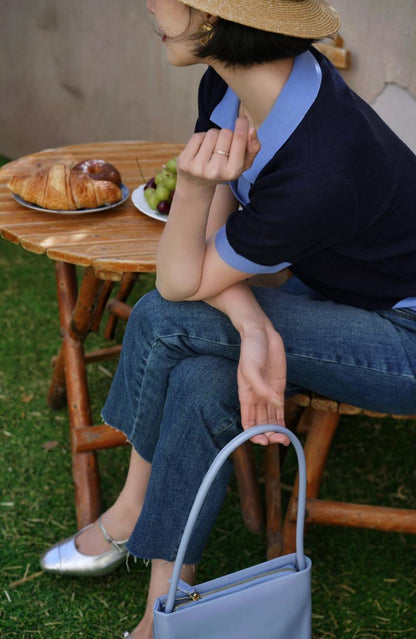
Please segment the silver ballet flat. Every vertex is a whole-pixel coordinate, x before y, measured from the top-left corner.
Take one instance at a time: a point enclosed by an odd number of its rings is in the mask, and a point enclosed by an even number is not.
[[[98,522],[101,531],[104,537],[112,546],[108,552],[94,556],[86,555],[80,552],[76,546],[76,539],[81,533],[94,525],[94,524],[87,525],[71,537],[51,547],[40,559],[40,566],[44,571],[57,574],[71,576],[100,576],[108,574],[117,568],[125,559],[128,553],[126,546],[128,540],[120,541],[116,541],[108,534],[99,517]]]
[[[123,639],[132,639],[132,638],[129,632],[128,631],[124,631],[123,635]]]

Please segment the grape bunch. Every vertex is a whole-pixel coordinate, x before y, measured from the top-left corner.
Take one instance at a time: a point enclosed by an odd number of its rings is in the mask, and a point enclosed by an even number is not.
[[[177,158],[172,158],[166,162],[161,171],[146,182],[144,189],[144,196],[150,208],[158,211],[163,214],[168,214],[170,210],[172,200],[176,186],[177,174]]]

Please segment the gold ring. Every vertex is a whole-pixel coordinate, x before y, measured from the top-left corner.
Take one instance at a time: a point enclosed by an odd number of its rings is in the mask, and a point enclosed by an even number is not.
[[[227,157],[229,157],[229,152],[221,150],[214,149],[213,153],[214,152],[219,154],[222,155],[223,155]]]

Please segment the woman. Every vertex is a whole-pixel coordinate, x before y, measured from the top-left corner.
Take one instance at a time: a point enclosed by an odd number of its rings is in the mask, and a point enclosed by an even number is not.
[[[199,91],[199,114],[196,131],[179,158],[175,196],[157,255],[157,290],[141,299],[133,311],[126,330],[121,359],[103,414],[105,422],[124,431],[133,445],[128,477],[118,500],[97,522],[48,551],[41,560],[44,570],[72,575],[105,574],[121,563],[127,552],[152,561],[148,603],[144,616],[130,637],[148,639],[152,636],[152,608],[155,598],[167,591],[175,555],[197,487],[218,450],[243,428],[262,423],[283,423],[284,397],[304,388],[353,404],[385,412],[413,413],[416,409],[416,157],[359,97],[349,90],[331,64],[311,47],[312,41],[337,32],[340,22],[332,9],[319,0],[148,0],[147,7],[155,17],[168,60],[174,66],[208,63]],[[187,553],[182,578],[191,583],[206,541],[222,503],[230,473],[229,465],[216,480]],[[282,435],[257,436],[256,443],[286,442]],[[281,285],[287,267],[293,276]]]

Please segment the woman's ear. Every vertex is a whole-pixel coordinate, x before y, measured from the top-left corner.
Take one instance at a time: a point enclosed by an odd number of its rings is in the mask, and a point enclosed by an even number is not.
[[[204,14],[205,18],[205,21],[208,22],[213,25],[218,21],[218,16],[217,16],[207,13]]]

